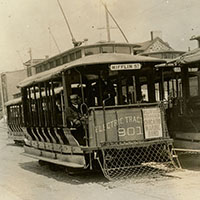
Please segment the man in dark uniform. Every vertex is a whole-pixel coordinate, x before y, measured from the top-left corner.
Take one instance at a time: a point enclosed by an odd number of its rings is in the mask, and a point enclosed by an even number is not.
[[[56,122],[58,126],[63,125],[62,112],[62,108],[60,96],[58,96],[55,101],[55,108],[56,118]]]
[[[67,109],[67,118],[71,125],[71,127],[75,127],[75,128],[80,126],[81,124],[81,118],[82,118],[80,110],[81,101],[80,97],[76,94],[74,94],[70,96],[70,105]]]
[[[112,82],[110,81],[109,77],[109,73],[106,69],[105,71],[101,71],[100,74],[99,80],[98,80],[96,85],[95,86],[95,90],[97,98],[100,99],[100,95],[102,99],[102,101],[104,101],[106,106],[116,105],[115,104],[115,99],[116,93]],[[103,103],[101,102],[100,102],[101,104]]]
[[[71,128],[75,128],[75,130],[72,130],[72,133],[75,138],[76,138],[79,143],[84,145],[84,131],[83,126],[84,118],[82,114],[81,113],[80,109],[81,103],[81,98],[76,94],[74,94],[70,96],[71,105],[67,108],[67,119]]]

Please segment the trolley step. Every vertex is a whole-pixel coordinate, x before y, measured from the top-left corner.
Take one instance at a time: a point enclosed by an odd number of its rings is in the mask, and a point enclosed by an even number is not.
[[[44,161],[52,163],[59,165],[60,165],[73,168],[83,168],[81,169],[85,168],[85,165],[83,165],[75,163],[65,161],[61,161],[57,159],[53,159],[47,158],[41,156],[31,155],[27,153],[22,153],[22,155],[24,155],[28,157],[34,158],[35,159]]]

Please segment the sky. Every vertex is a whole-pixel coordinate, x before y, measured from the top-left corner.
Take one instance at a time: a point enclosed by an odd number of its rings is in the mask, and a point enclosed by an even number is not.
[[[61,11],[56,0],[0,0],[0,58],[1,62],[0,67],[0,72],[12,71],[13,70],[23,69],[23,63],[30,59],[29,49],[31,48],[33,58],[43,58],[48,55],[50,57],[59,53],[56,42],[61,52],[73,47],[70,34]],[[177,50],[187,51],[188,48],[193,49],[197,47],[197,41],[190,41],[191,36],[196,35],[200,35],[200,23],[199,18],[200,0],[108,0],[104,0],[108,8],[124,32],[130,43],[138,43],[150,40],[150,31],[162,31],[162,39],[170,44],[171,47]],[[87,38],[88,40],[87,44],[91,44],[100,41],[107,41],[105,26],[105,12],[104,8],[99,0],[59,0],[62,6],[71,28],[74,37],[77,41],[81,41]],[[112,20],[110,18],[111,34],[111,40],[117,42],[125,42],[124,38]],[[51,31],[50,35],[48,27]]]

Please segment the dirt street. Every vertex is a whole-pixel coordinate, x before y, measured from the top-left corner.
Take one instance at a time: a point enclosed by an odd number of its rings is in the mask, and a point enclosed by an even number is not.
[[[200,166],[198,160],[200,156],[192,157],[193,160],[195,160],[193,170],[189,170],[177,171],[163,177],[139,179],[130,179],[112,182],[108,182],[101,174],[88,174],[71,176],[60,170],[56,172],[51,170],[46,166],[40,166],[36,160],[21,155],[23,148],[15,145],[13,141],[8,139],[7,136],[5,125],[0,124],[0,173],[0,200],[42,200],[46,199],[51,200],[100,200],[104,199],[125,200],[129,199],[146,200],[155,200],[159,199],[164,200],[196,200],[200,199]],[[189,164],[194,161],[189,160],[189,162],[184,160],[184,165],[191,168],[193,167]]]

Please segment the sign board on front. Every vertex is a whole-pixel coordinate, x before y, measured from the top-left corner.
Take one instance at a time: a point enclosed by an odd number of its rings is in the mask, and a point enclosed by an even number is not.
[[[145,139],[149,139],[162,137],[162,122],[161,117],[160,108],[147,108],[143,109],[144,126],[145,134]]]
[[[114,71],[121,70],[134,70],[141,69],[141,64],[139,63],[131,63],[127,64],[114,64],[110,65],[110,70]]]

